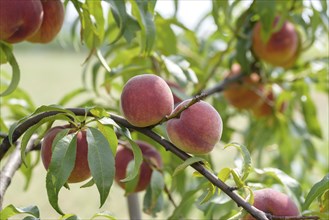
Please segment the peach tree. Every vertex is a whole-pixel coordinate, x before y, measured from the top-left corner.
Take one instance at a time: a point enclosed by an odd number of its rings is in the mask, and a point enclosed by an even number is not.
[[[79,219],[79,213],[73,213],[60,205],[59,194],[63,187],[69,189],[71,184],[81,184],[81,194],[86,187],[96,187],[99,193],[100,210],[94,210],[94,218],[120,219],[120,211],[104,206],[105,201],[111,197],[113,184],[118,184],[127,199],[130,219],[141,219],[141,211],[153,218],[160,214],[169,219],[197,218],[204,219],[329,219],[328,126],[328,115],[320,120],[317,114],[320,106],[325,109],[328,104],[328,33],[329,29],[328,6],[326,1],[263,1],[259,0],[241,1],[216,0],[208,1],[209,8],[193,28],[187,26],[179,15],[182,10],[188,13],[188,5],[176,0],[170,1],[173,14],[164,16],[160,1],[134,0],[119,1],[111,0],[24,0],[0,0],[0,58],[1,66],[0,169],[0,215],[3,220],[23,214],[28,219],[48,218],[33,202],[23,207],[6,203],[5,194],[15,173],[20,172],[25,176],[27,191],[36,165],[30,155],[41,158],[47,174],[44,181],[47,194],[43,195],[58,214],[58,219]],[[58,32],[70,34],[69,46],[79,47],[85,55],[81,77],[84,87],[70,91],[54,105],[36,106],[29,92],[20,88],[20,74],[26,74],[15,55],[17,43],[26,42],[28,48],[39,44],[47,48],[50,41],[60,42]],[[235,154],[230,166],[225,166],[221,162],[233,150]],[[73,22],[68,23],[69,29],[64,32],[63,22],[74,11]],[[326,101],[317,105],[317,95],[325,95]],[[138,196],[143,197],[143,207],[139,209]],[[51,84],[50,80],[36,83]]]

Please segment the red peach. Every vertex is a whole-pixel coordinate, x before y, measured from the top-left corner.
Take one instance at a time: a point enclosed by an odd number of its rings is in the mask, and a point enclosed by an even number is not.
[[[86,130],[82,130],[77,133],[77,141],[76,156],[75,165],[72,171],[68,180],[69,183],[74,183],[83,181],[89,178],[91,175],[88,163],[88,145],[86,137]],[[45,136],[41,144],[41,157],[45,168],[48,169],[51,160],[52,154],[52,144],[58,132],[62,131],[64,129],[68,128],[68,126],[57,126],[50,129]]]
[[[174,104],[173,95],[169,87],[165,81],[158,76],[149,74],[144,74],[130,78],[124,87],[121,96],[121,108],[124,116],[128,122],[135,126],[140,127],[146,127],[157,123],[161,121],[164,117],[172,112]]]
[[[258,209],[266,213],[269,213],[276,216],[287,216],[285,217],[294,216],[299,216],[300,214],[298,208],[291,198],[290,198],[285,194],[275,190],[268,188],[264,189],[258,190],[254,192],[254,202],[253,206],[254,206]],[[252,220],[256,219],[254,218],[248,214],[248,215],[243,218],[245,220]]]
[[[207,103],[203,101],[199,101],[185,110],[181,113],[179,118],[175,118],[168,120],[166,129],[168,136],[172,143],[182,150],[188,153],[195,154],[204,154],[208,153],[213,150],[215,144],[217,144],[221,137],[222,131],[222,120],[219,114],[214,107]],[[189,103],[192,100],[185,100],[176,107],[173,113],[174,114]]]
[[[61,29],[64,19],[64,6],[61,0],[41,0],[42,5],[44,13],[44,15],[41,26],[36,33],[27,39],[29,42],[42,43],[48,43],[52,41],[57,35]]]
[[[16,43],[20,42],[33,35],[40,28],[44,14],[43,13],[42,5],[40,0],[0,0],[0,39],[9,43]]]
[[[115,166],[116,170],[115,175],[115,180],[121,188],[125,189],[125,183],[120,181],[126,177],[127,167],[128,165],[134,158],[132,150],[122,145],[119,145],[115,158]],[[141,141],[136,141],[142,152],[143,157],[155,163],[158,168],[162,168],[162,160],[160,154],[152,146],[145,142]],[[150,182],[152,173],[152,169],[147,161],[144,160],[141,165],[139,175],[139,179],[134,192],[138,192],[146,189]]]

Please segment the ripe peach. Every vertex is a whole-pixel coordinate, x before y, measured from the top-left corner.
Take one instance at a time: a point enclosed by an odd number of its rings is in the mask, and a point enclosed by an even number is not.
[[[132,161],[134,158],[132,150],[122,145],[119,145],[115,158],[115,166],[116,170],[115,175],[115,180],[121,188],[125,189],[125,183],[120,181],[126,177],[127,167],[130,161]],[[162,166],[162,160],[160,154],[152,146],[145,142],[141,141],[136,141],[142,152],[144,158],[148,159],[153,163],[159,168],[163,167]],[[134,192],[138,192],[146,189],[150,182],[152,173],[152,170],[148,162],[144,160],[141,165],[139,175],[139,179]]]
[[[268,42],[264,42],[261,37],[262,24],[259,22],[256,24],[253,30],[252,41],[252,49],[255,54],[258,58],[267,62],[275,66],[281,66],[285,67],[290,60],[295,56],[298,49],[299,43],[299,37],[297,32],[293,24],[287,21],[286,20],[280,30],[272,34]],[[275,27],[279,21],[279,17],[277,17],[272,25]]]
[[[74,183],[83,181],[89,178],[91,175],[88,163],[88,145],[86,137],[86,130],[80,130],[77,135],[77,141],[76,158],[75,165],[72,171],[68,180],[69,183]],[[45,136],[41,144],[41,157],[45,168],[48,169],[51,160],[52,154],[52,144],[58,132],[62,131],[64,129],[68,128],[68,126],[57,126],[50,129]]]
[[[253,205],[258,209],[265,212],[265,213],[269,213],[276,216],[287,216],[285,217],[292,216],[300,216],[298,208],[291,198],[290,198],[285,194],[275,190],[268,188],[265,189],[257,190],[254,193],[254,203]],[[256,219],[254,218],[248,214],[248,215],[243,218],[245,220],[252,220]]]
[[[275,108],[275,104],[277,97],[282,90],[280,86],[273,84],[269,91],[263,91],[265,92],[264,96],[259,103],[254,106],[251,110],[254,115],[259,118],[262,117],[266,117],[270,116],[274,114],[276,109]],[[279,109],[278,110],[283,113],[286,107],[286,103],[282,103]]]
[[[222,120],[218,112],[209,104],[203,101],[199,101],[185,110],[181,113],[179,118],[175,118],[168,120],[166,129],[168,136],[172,143],[182,150],[188,153],[195,154],[204,154],[208,153],[213,150],[214,146],[220,140],[222,132]],[[190,102],[192,100],[185,100],[176,107],[173,114],[178,111]]]
[[[40,0],[0,0],[0,39],[9,43],[17,43],[22,41],[36,33],[40,27],[42,22],[43,16],[43,12],[42,5]]]
[[[260,76],[256,73],[251,73],[251,74],[242,78],[242,82],[238,82],[230,84],[224,91],[223,94],[226,100],[233,106],[239,109],[249,109],[251,108],[257,103],[261,100],[260,94],[258,94],[262,91],[263,87],[261,83],[260,82]],[[226,77],[232,77],[241,73],[241,68],[239,64],[233,64],[233,65],[230,72],[229,73]]]
[[[44,15],[41,26],[36,33],[27,39],[29,42],[42,43],[48,43],[54,39],[57,35],[61,29],[64,19],[64,6],[61,0],[41,0],[42,5],[44,13]]]
[[[146,127],[157,123],[161,121],[164,117],[172,112],[174,104],[173,95],[169,87],[165,81],[158,76],[149,74],[144,74],[142,75],[135,76],[128,80],[128,81],[124,87],[121,96],[121,107],[123,114],[127,120],[129,122],[133,125],[139,127]]]

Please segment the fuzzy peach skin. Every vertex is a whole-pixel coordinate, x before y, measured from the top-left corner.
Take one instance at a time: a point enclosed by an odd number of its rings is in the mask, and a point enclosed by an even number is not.
[[[40,0],[0,0],[0,39],[9,43],[17,43],[23,41],[27,38],[33,35],[40,27],[42,23],[43,15],[44,15],[42,5]]]
[[[258,209],[266,213],[269,213],[276,216],[299,216],[300,214],[298,208],[291,198],[290,198],[285,194],[270,188],[264,188],[266,189],[256,190],[254,193],[254,203],[253,205]],[[254,220],[255,218],[248,214],[242,219],[247,220]]]
[[[77,145],[76,158],[75,165],[72,171],[68,180],[69,183],[74,183],[81,182],[89,178],[91,175],[88,163],[88,146],[86,136],[86,132],[87,131],[83,130],[78,132],[77,137]],[[50,129],[45,136],[41,144],[41,157],[45,168],[48,169],[51,160],[52,152],[52,144],[58,132],[62,130],[67,128],[69,126],[57,126]]]
[[[252,41],[252,49],[258,58],[267,62],[275,66],[281,66],[286,67],[296,54],[299,44],[299,37],[297,32],[293,24],[287,21],[286,20],[280,30],[272,34],[268,42],[264,42],[261,37],[261,32],[262,26],[260,22],[256,24],[253,30]],[[277,16],[273,24],[273,28],[278,23],[279,19]]]
[[[119,145],[115,158],[115,166],[116,170],[115,175],[115,180],[121,188],[125,189],[125,183],[120,181],[126,177],[127,167],[130,161],[134,160],[133,152],[129,148],[122,146],[124,145]],[[140,169],[139,178],[136,188],[135,187],[134,192],[142,191],[146,189],[150,182],[152,173],[152,170],[148,163],[144,160],[141,165]],[[141,150],[144,157],[156,163],[157,167],[160,168],[163,166],[161,157],[157,150],[147,143],[142,141],[136,141]]]
[[[213,150],[214,146],[218,143],[221,137],[222,131],[222,120],[218,112],[209,104],[203,101],[199,101],[182,112],[179,118],[170,119],[167,123],[166,129],[170,141],[180,149],[188,153],[195,154],[206,154]],[[192,100],[185,100],[175,108],[173,114],[183,107],[188,104]]]
[[[158,76],[150,74],[145,74],[141,75],[135,76],[128,80],[123,89],[121,96],[121,108],[124,116],[128,122],[135,126],[140,127],[146,127],[157,123],[161,121],[166,115],[170,115],[173,109],[174,104],[173,95],[169,87],[165,81]]]
[[[44,13],[44,15],[41,26],[36,33],[27,39],[29,42],[42,43],[48,43],[52,41],[57,35],[61,29],[64,19],[64,6],[61,0],[41,0],[42,5]]]
[[[241,82],[231,83],[223,92],[224,97],[230,104],[236,108],[241,109],[250,109],[256,104],[261,101],[261,97],[260,93],[262,92],[263,88],[260,77],[257,73],[252,73],[242,78]],[[231,70],[226,77],[232,77],[236,75],[241,73],[241,66],[238,64],[233,64]]]

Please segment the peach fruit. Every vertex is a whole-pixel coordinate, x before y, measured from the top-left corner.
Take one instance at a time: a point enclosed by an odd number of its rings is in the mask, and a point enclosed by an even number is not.
[[[149,163],[151,161],[158,168],[162,168],[162,160],[160,155],[157,150],[147,143],[142,141],[136,141],[142,152],[144,158],[150,161],[148,162],[144,159],[141,165],[139,173],[139,179],[137,184],[134,190],[136,192],[142,191],[146,189],[150,182],[152,173],[152,169]],[[134,159],[132,150],[125,146],[119,144],[115,159],[115,170],[116,168],[115,176],[115,180],[121,188],[125,189],[125,183],[120,181],[126,177],[128,163]]]
[[[252,108],[251,111],[255,116],[259,118],[263,117],[267,117],[272,115],[274,114],[276,110],[275,108],[275,104],[277,97],[282,91],[281,87],[275,84],[271,86],[271,87],[268,91],[264,91],[263,97],[262,97],[261,101]],[[284,101],[280,106],[278,110],[278,111],[282,113],[286,108],[286,104]]]
[[[167,115],[171,114],[174,104],[173,95],[169,87],[165,81],[158,76],[150,74],[144,74],[142,75],[135,76],[128,80],[123,89],[121,96],[121,108],[124,116],[128,122],[135,126],[140,127],[146,127],[155,124],[159,122]]]
[[[263,41],[261,35],[262,24],[259,21],[254,27],[252,37],[252,49],[256,56],[260,59],[266,61],[266,62],[275,66],[279,66],[286,67],[288,62],[292,62],[293,57],[295,56],[298,50],[299,44],[299,37],[297,32],[293,24],[288,21],[285,21],[282,26],[281,29],[271,35],[267,43]],[[279,17],[277,17],[272,25],[275,27],[279,21]],[[291,67],[291,64],[287,65]]]
[[[77,141],[76,156],[75,165],[72,171],[68,180],[69,183],[74,183],[83,181],[89,178],[91,175],[88,163],[88,145],[86,137],[86,130],[82,130],[77,132]],[[41,157],[45,168],[48,169],[51,160],[52,154],[52,144],[58,132],[62,131],[64,129],[68,128],[68,126],[57,126],[50,129],[45,136],[41,144]],[[74,132],[73,130],[69,132]]]
[[[33,35],[41,26],[44,14],[43,12],[42,5],[40,0],[0,0],[0,39],[9,43],[17,43],[23,41],[27,38]]]
[[[218,112],[209,104],[203,101],[199,101],[185,110],[180,114],[179,118],[175,118],[168,120],[166,128],[168,136],[172,143],[182,150],[188,153],[195,154],[204,154],[208,153],[213,150],[215,144],[217,144],[221,137],[222,131],[222,120]],[[185,100],[176,107],[173,113],[174,114],[189,103],[192,100]]]
[[[298,208],[291,198],[290,198],[285,194],[275,190],[268,188],[264,189],[254,191],[254,202],[253,206],[254,206],[258,209],[266,213],[269,213],[276,216],[286,216],[284,217],[299,216],[300,214]],[[254,220],[255,218],[248,214],[242,219],[247,220]]]
[[[57,35],[61,29],[64,19],[64,6],[61,0],[41,0],[42,5],[44,13],[44,14],[41,26],[35,34],[31,36],[27,39],[29,42],[42,43],[48,43],[52,41]]]
[[[223,94],[225,99],[233,106],[239,109],[249,109],[253,107],[257,103],[261,100],[261,94],[263,87],[260,81],[260,76],[256,73],[251,73],[250,75],[244,76],[240,82],[236,82],[232,83],[224,90]],[[233,64],[231,70],[226,77],[232,77],[241,73],[241,68],[239,64]]]

